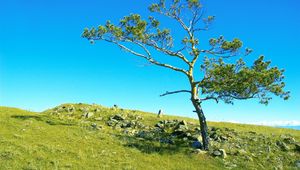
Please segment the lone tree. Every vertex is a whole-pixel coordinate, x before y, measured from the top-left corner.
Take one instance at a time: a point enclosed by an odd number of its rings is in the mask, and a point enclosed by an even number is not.
[[[180,90],[166,93],[161,95],[162,96],[179,93],[187,93],[191,95],[191,100],[199,119],[204,151],[209,149],[209,140],[207,122],[202,107],[203,101],[213,100],[217,102],[222,101],[228,104],[233,104],[234,100],[243,100],[255,98],[259,99],[260,103],[267,104],[272,99],[271,95],[273,94],[287,100],[290,94],[282,89],[285,87],[283,71],[275,67],[270,67],[270,61],[264,61],[264,56],[260,56],[250,67],[241,58],[250,54],[252,50],[248,48],[242,49],[243,44],[238,38],[228,41],[223,36],[209,39],[209,49],[201,49],[198,37],[199,32],[208,30],[215,17],[203,15],[203,8],[199,0],[161,0],[157,3],[151,4],[148,9],[152,12],[170,19],[178,23],[178,29],[182,29],[185,35],[181,37],[179,42],[175,42],[170,30],[161,28],[159,20],[152,16],[147,19],[142,19],[139,14],[131,14],[121,19],[119,23],[115,25],[109,21],[102,25],[96,28],[84,29],[82,36],[93,43],[98,40],[105,41],[116,45],[123,50],[146,60],[152,64],[178,72],[186,76],[190,86],[188,90]],[[184,69],[176,66],[158,61],[152,54],[153,50],[159,52],[167,56],[176,58],[185,64]],[[201,72],[202,77],[195,77],[195,71]],[[242,57],[233,62],[231,58],[240,56]],[[198,59],[202,63],[197,64]]]

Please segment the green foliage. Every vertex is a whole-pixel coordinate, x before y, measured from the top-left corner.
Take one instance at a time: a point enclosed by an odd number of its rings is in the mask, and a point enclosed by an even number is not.
[[[221,57],[217,62],[213,59],[205,58],[204,63],[201,67],[205,74],[205,78],[201,82],[200,86],[202,90],[202,95],[208,95],[209,97],[222,100],[226,103],[233,103],[233,99],[245,99],[258,98],[262,104],[267,104],[272,98],[267,93],[272,93],[285,99],[286,101],[289,97],[289,92],[284,92],[283,87],[284,89],[285,85],[282,81],[284,77],[283,74],[284,70],[280,70],[276,67],[269,67],[270,63],[268,60],[267,62],[263,61],[264,57],[260,56],[254,63],[252,67],[247,67],[242,59],[240,59],[234,64],[226,64]]]

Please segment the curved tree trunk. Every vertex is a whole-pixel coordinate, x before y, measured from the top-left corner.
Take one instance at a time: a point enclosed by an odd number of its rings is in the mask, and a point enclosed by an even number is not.
[[[208,150],[209,148],[209,143],[208,128],[205,116],[201,107],[199,100],[196,96],[192,95],[191,102],[192,100],[193,105],[195,108],[195,112],[197,113],[199,120],[201,133],[203,145],[203,150]]]

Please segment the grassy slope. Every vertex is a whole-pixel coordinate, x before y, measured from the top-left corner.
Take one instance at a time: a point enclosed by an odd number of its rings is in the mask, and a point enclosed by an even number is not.
[[[105,120],[96,123],[103,126],[103,130],[94,130],[90,128],[90,124],[94,120],[80,120],[75,117],[61,118],[49,115],[53,110],[46,111],[45,114],[35,113],[13,108],[0,107],[0,169],[224,169],[227,163],[234,162],[238,166],[232,169],[248,168],[249,169],[273,168],[272,164],[274,160],[265,160],[263,155],[252,161],[246,161],[239,156],[230,155],[224,160],[221,158],[215,158],[206,154],[197,154],[191,153],[189,147],[170,146],[165,144],[154,143],[136,140],[137,139],[125,135],[121,130],[111,128],[106,125],[106,121],[110,115],[113,115],[121,112],[129,114],[142,115],[144,125],[153,126],[160,120],[156,115],[142,112],[107,108],[96,106],[100,108],[99,115]],[[256,132],[260,135],[278,137],[283,134],[287,134],[291,135],[298,141],[300,141],[300,131],[267,127],[224,123],[216,123],[210,122],[209,126],[234,129],[237,132],[242,134],[250,131]],[[278,158],[288,160],[283,163],[283,168],[292,168],[292,163],[295,159],[299,159],[299,153],[286,154],[282,152],[275,153],[292,158]],[[178,117],[166,116],[162,119],[184,119]],[[187,121],[192,122],[196,125],[197,121],[192,119],[186,119]],[[83,105],[89,107],[95,107],[93,106]],[[268,166],[266,161],[270,161]]]

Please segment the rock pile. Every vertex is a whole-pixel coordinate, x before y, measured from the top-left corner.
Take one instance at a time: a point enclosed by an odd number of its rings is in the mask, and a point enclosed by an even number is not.
[[[124,114],[118,114],[111,116],[107,122],[105,123],[109,126],[116,128],[129,129],[127,128],[134,129],[140,129],[145,127],[145,125],[138,120],[140,120],[142,119],[141,116],[135,115],[137,116],[127,116]]]

